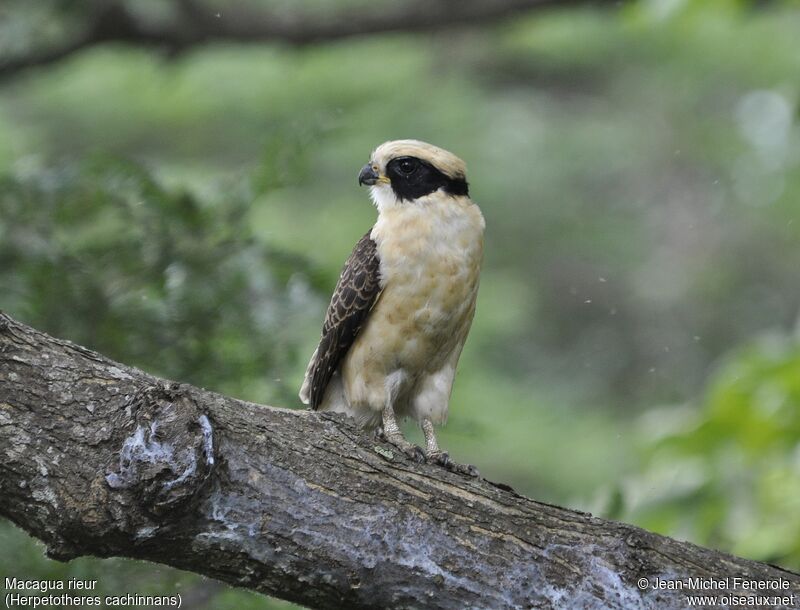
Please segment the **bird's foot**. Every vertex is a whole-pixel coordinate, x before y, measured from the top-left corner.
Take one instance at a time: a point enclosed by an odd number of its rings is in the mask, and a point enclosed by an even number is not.
[[[379,428],[376,433],[379,438],[391,444],[413,461],[420,463],[425,462],[426,456],[421,448],[405,439],[401,433],[391,434],[387,434],[383,428]]]
[[[453,461],[446,452],[440,451],[435,451],[427,454],[426,457],[426,462],[439,465],[453,472],[467,476],[474,477],[478,477],[481,475],[475,466],[467,464],[461,464]]]

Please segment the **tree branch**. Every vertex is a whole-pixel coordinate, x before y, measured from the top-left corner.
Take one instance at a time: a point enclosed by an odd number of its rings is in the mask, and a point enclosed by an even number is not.
[[[712,578],[724,583],[705,593],[753,595],[733,578],[780,583],[783,589],[758,594],[800,597],[800,575],[652,534],[637,528],[534,501],[482,479],[464,478],[436,466],[412,464],[388,445],[356,431],[348,421],[328,415],[259,406],[193,387],[160,380],[66,341],[54,339],[0,313],[0,513],[45,542],[50,556],[63,560],[83,555],[134,557],[164,563],[317,608],[435,607],[440,608],[684,608],[688,591],[640,589],[637,580]]]
[[[86,27],[73,38],[46,49],[0,61],[0,80],[11,77],[28,69],[50,65],[81,51],[99,45],[113,42],[136,46],[159,48],[171,54],[188,51],[196,46],[212,42],[251,43],[280,43],[297,46],[323,43],[358,36],[400,31],[411,32],[433,31],[512,18],[522,13],[550,7],[588,3],[592,0],[497,0],[490,2],[483,0],[417,0],[410,2],[382,5],[379,11],[374,9],[343,13],[322,18],[306,14],[278,15],[234,5],[220,12],[213,11],[193,0],[177,0],[178,15],[174,19],[156,23],[147,22],[129,13],[123,2],[109,0],[99,5],[94,15],[88,17]],[[612,0],[593,0],[597,3],[610,3]]]

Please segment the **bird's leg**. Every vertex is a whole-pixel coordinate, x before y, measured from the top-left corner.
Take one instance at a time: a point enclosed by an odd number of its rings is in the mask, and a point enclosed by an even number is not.
[[[444,467],[455,472],[471,476],[479,476],[479,472],[474,466],[459,464],[451,460],[448,454],[440,449],[435,434],[434,424],[428,419],[422,419],[421,423],[421,427],[425,437],[426,445],[426,460],[429,462],[439,464]]]
[[[432,422],[428,419],[423,419],[421,423],[421,427],[425,437],[426,447],[426,458],[428,461],[435,462],[445,461],[449,459],[448,455],[439,448],[435,434],[435,430]]]
[[[387,441],[391,443],[404,453],[414,460],[420,462],[425,461],[425,456],[420,448],[407,440],[403,435],[397,422],[391,402],[388,402],[382,412],[382,422],[383,434]]]

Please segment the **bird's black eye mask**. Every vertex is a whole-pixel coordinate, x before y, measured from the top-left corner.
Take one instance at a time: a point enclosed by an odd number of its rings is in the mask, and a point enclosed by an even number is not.
[[[434,192],[440,189],[453,196],[468,196],[468,184],[464,177],[451,178],[426,161],[410,156],[394,158],[386,165],[386,174],[391,182],[391,187],[398,199],[411,201]]]

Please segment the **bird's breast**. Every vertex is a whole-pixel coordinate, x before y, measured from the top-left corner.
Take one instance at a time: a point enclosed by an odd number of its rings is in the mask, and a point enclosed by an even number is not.
[[[376,332],[373,338],[404,368],[427,370],[435,370],[458,342],[463,343],[473,314],[483,249],[483,219],[478,208],[467,199],[441,197],[426,205],[414,203],[382,213],[373,231],[379,255],[383,292],[370,317],[369,326]]]
[[[479,209],[467,199],[442,196],[383,209],[370,235],[376,243],[380,264],[382,292],[344,362],[342,372],[346,396],[351,405],[379,410],[384,407],[391,393],[409,394],[420,379],[443,369],[451,355],[459,351],[466,338],[474,311],[482,255],[484,222]]]

